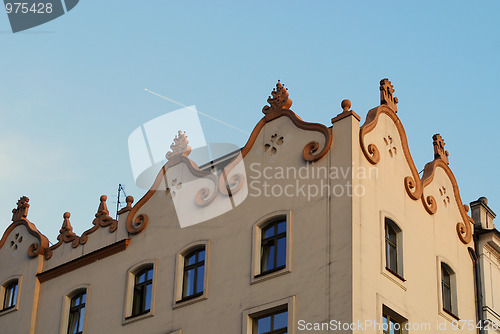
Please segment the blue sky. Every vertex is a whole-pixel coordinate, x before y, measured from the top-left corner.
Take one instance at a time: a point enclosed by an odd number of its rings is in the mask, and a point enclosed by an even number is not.
[[[11,33],[6,12],[0,10],[0,37],[2,42],[0,82],[0,231],[10,224],[11,212],[20,196],[27,195],[31,203],[29,218],[54,243],[62,222],[62,214],[69,210],[75,232],[80,233],[89,228],[103,193],[108,195],[108,206],[113,216],[118,183],[125,184],[127,193],[139,199],[146,191],[135,187],[128,155],[127,140],[132,131],[145,122],[180,107],[146,92],[147,88],[250,132],[262,116],[261,109],[278,78],[285,83],[294,102],[292,109],[305,120],[327,124],[339,112],[341,99],[350,98],[352,109],[365,118],[367,111],[379,103],[378,80],[387,77],[395,84],[399,115],[405,127],[413,157],[419,170],[433,158],[432,135],[440,132],[450,153],[450,165],[459,183],[464,204],[486,195],[492,210],[500,208],[498,169],[499,164],[497,130],[499,121],[500,53],[499,1],[383,1],[248,1],[104,1],[82,0],[71,12],[44,25],[16,34]],[[212,141],[229,141],[243,146],[246,136],[202,119]]]

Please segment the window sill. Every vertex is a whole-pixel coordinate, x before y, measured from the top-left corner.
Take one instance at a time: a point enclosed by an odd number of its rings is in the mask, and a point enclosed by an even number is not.
[[[196,295],[192,296],[179,300],[175,302],[175,305],[173,305],[173,309],[177,309],[186,306],[191,305],[198,302],[208,299],[208,297],[206,293],[204,293],[200,295]]]
[[[0,316],[13,312],[18,310],[17,303],[16,305],[0,310]]]
[[[389,268],[387,267],[384,268],[388,271],[388,272],[392,274],[403,282],[407,281],[406,280],[406,279],[401,276],[400,275]]]
[[[407,291],[406,282],[406,280],[400,276],[395,274],[387,268],[386,267],[382,267],[381,270],[381,274],[387,278],[395,284],[405,291]]]
[[[456,320],[459,321],[460,319],[459,317],[452,312],[448,310],[445,308],[441,309],[448,315],[452,317]]]
[[[147,318],[151,317],[155,314],[153,314],[150,309],[149,311],[139,314],[126,317],[122,323],[122,325],[124,325],[141,320]]]
[[[258,274],[251,278],[251,284],[255,284],[264,281],[280,276],[290,273],[291,271],[287,266],[279,268],[271,271],[267,271],[264,273]]]

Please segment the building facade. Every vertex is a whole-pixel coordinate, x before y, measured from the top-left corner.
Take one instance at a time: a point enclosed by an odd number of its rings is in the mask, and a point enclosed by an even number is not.
[[[441,135],[433,135],[434,159],[428,163],[420,176],[411,156],[404,128],[397,114],[397,100],[390,80],[380,81],[380,105],[370,110],[363,125],[348,100],[342,101],[342,112],[331,119],[331,126],[305,122],[290,109],[292,102],[285,87],[279,82],[263,110],[264,116],[254,129],[247,143],[242,149],[200,168],[189,159],[190,148],[185,134],[179,132],[151,189],[135,205],[132,197],[127,197],[127,207],[119,211],[118,221],[110,217],[103,194],[91,227],[80,236],[73,233],[69,213],[64,213],[58,241],[53,246],[28,218],[29,199],[22,196],[13,212],[13,221],[0,240],[0,333],[100,333],[223,334],[332,333],[439,333],[444,332],[477,333],[476,324],[483,314],[489,319],[498,315],[498,256],[482,250],[476,258],[475,242],[484,250],[498,250],[498,231],[491,225],[478,241],[472,238],[480,220],[469,217],[468,206],[462,203],[457,182],[448,164],[448,153]],[[476,295],[478,281],[481,285],[484,306],[478,309]],[[482,274],[482,284],[475,276]]]

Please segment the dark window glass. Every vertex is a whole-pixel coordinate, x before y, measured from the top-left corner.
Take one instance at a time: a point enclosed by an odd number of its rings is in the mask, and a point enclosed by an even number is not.
[[[133,295],[133,301],[132,312],[131,316],[135,316],[149,312],[151,307],[152,286],[153,280],[153,266],[147,266],[139,271],[135,276],[134,288]]]
[[[288,316],[287,311],[278,311],[278,312],[263,316],[255,319],[254,323],[253,334],[286,334],[287,332]]]
[[[386,220],[385,227],[385,234],[386,256],[386,267],[395,273],[399,274],[398,269],[398,252],[397,233],[396,229],[392,225],[391,223]]]
[[[68,334],[79,334],[83,333],[85,315],[86,295],[86,290],[78,293],[73,297],[71,298],[69,315]]]
[[[268,224],[262,229],[261,252],[261,274],[263,274],[284,268],[286,265],[286,220],[278,220]]]
[[[17,302],[18,280],[15,280],[5,285],[4,299],[3,302],[3,308],[1,309],[7,309],[11,308],[15,306]]]
[[[442,273],[442,296],[443,308],[449,312],[453,312],[452,305],[452,297],[451,276],[452,274],[450,269],[448,268],[447,268],[443,263],[441,267]]]
[[[205,248],[199,248],[185,255],[184,271],[183,280],[183,289],[182,298],[187,299],[195,297],[203,294],[204,284],[205,262]]]

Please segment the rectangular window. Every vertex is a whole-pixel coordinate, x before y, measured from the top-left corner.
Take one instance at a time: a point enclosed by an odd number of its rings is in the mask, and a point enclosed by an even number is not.
[[[272,313],[266,314],[256,318],[253,321],[253,334],[286,334],[288,331],[288,313],[286,309],[284,310],[276,311]]]
[[[402,232],[396,223],[392,220],[386,217],[384,225],[384,232],[385,254],[385,269],[394,275],[401,280],[404,281],[403,275]]]
[[[18,281],[17,279],[7,283],[4,287],[3,306],[2,310],[6,310],[12,308],[17,304],[18,286]]]
[[[452,269],[448,265],[441,261],[441,283],[442,305],[443,311],[455,318],[458,319],[457,312],[458,307],[457,306],[456,283],[456,276]]]

